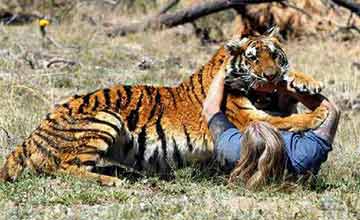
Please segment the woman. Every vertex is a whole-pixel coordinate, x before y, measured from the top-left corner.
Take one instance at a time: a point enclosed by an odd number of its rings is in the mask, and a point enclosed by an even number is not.
[[[243,134],[231,124],[220,110],[220,106],[222,101],[224,90],[224,74],[218,74],[210,86],[208,95],[203,106],[203,115],[207,121],[216,149],[216,153],[215,157],[224,167],[224,169],[231,169],[230,181],[234,181],[239,177],[245,184],[247,188],[257,188],[269,183],[272,180],[277,181],[282,180],[285,174],[286,170],[290,173],[297,175],[306,174],[310,173],[315,174],[319,171],[321,165],[327,158],[328,153],[332,150],[332,144],[334,139],[338,124],[340,113],[336,106],[326,98],[320,95],[314,96],[299,94],[283,86],[276,86],[277,92],[283,97],[291,97],[296,99],[310,109],[312,109],[320,104],[325,105],[329,111],[328,117],[319,128],[301,133],[297,133],[285,131],[279,131],[270,124],[263,122],[254,122],[247,128]],[[275,85],[257,85],[256,91],[267,92],[271,92],[275,89]]]

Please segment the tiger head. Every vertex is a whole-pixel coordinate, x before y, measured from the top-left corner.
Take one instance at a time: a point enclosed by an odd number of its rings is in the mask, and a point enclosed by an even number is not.
[[[278,34],[278,28],[275,27],[267,31],[264,35],[245,38],[235,38],[229,41],[225,46],[225,48],[230,55],[230,57],[226,67],[225,82],[226,87],[232,90],[239,91],[247,93],[252,88],[255,83],[265,83],[269,82],[276,83],[282,80],[286,73],[288,72],[289,66],[287,57],[285,53],[281,48],[279,40],[274,36]]]

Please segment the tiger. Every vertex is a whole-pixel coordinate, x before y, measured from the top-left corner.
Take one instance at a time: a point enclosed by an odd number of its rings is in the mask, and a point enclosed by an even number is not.
[[[0,172],[0,180],[5,181],[15,181],[26,167],[36,174],[56,175],[61,174],[76,176],[88,180],[95,181],[104,186],[115,186],[121,184],[121,178],[96,172],[96,168],[102,164],[108,164],[128,167],[137,172],[162,175],[166,175],[176,169],[197,163],[204,163],[211,160],[215,148],[206,122],[202,117],[202,105],[213,77],[221,71],[225,71],[225,87],[227,94],[222,108],[230,121],[242,131],[253,121],[266,121],[280,129],[298,131],[306,130],[318,127],[327,116],[327,108],[320,105],[312,112],[282,116],[273,116],[255,107],[248,96],[254,82],[266,82],[285,81],[299,91],[318,93],[322,88],[320,83],[304,73],[288,71],[289,66],[287,57],[274,33],[274,29],[262,35],[243,38],[237,37],[227,42],[218,49],[208,63],[200,67],[187,79],[176,86],[168,87],[145,85],[122,85],[118,84],[83,95],[75,95],[68,100],[55,106],[40,123],[38,127],[19,145],[8,155]]]

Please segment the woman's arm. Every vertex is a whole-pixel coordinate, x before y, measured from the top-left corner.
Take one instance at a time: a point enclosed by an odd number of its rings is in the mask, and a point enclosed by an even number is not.
[[[224,114],[220,109],[224,94],[224,77],[225,75],[222,69],[221,72],[217,74],[211,83],[208,92],[206,99],[204,100],[202,113],[204,117],[208,124],[209,130],[215,145],[215,152],[214,156],[215,160],[219,162],[220,166],[225,170],[230,170],[234,167],[236,162],[240,157],[240,141],[241,135],[239,130],[228,120]]]
[[[311,110],[313,110],[320,105],[327,107],[329,112],[327,117],[323,123],[317,128],[312,131],[330,144],[332,144],[335,136],[339,121],[341,113],[337,106],[332,102],[325,97],[319,94],[315,95],[312,95],[301,93],[296,92],[291,89],[282,87],[279,88],[279,92],[282,92],[292,97],[300,102],[305,106]]]
[[[214,78],[210,86],[205,100],[204,100],[202,113],[208,123],[213,116],[220,111],[220,108],[224,93],[224,83],[225,71],[221,70],[220,71]]]
[[[340,117],[341,113],[337,106],[335,104],[328,100],[324,100],[322,104],[323,105],[325,105],[328,109],[329,113],[325,121],[318,128],[314,130],[314,133],[321,137],[325,140],[330,144],[332,144],[335,137]]]
[[[224,70],[220,70],[220,71],[215,77],[211,83],[208,92],[206,99],[204,100],[202,113],[208,125],[214,143],[217,145],[220,139],[220,136],[227,130],[231,128],[236,128],[226,117],[220,110],[220,107],[223,99],[224,93],[224,78],[225,74]]]

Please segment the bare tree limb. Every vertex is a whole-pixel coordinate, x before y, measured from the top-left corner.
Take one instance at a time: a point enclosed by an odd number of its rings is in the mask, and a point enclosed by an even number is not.
[[[121,36],[126,35],[130,33],[134,33],[144,31],[150,29],[160,29],[164,27],[168,28],[187,23],[195,20],[201,17],[205,16],[221,11],[233,8],[243,7],[247,4],[253,4],[273,2],[282,2],[285,0],[215,0],[210,2],[203,2],[191,7],[173,13],[169,13],[161,14],[160,15],[141,22],[138,22],[123,26],[113,28],[109,31],[107,31],[107,35],[111,37],[121,35]]]
[[[169,2],[161,8],[158,14],[159,15],[166,13],[173,7],[181,1],[179,0],[169,0]]]
[[[350,0],[333,0],[331,1],[338,5],[347,9],[354,13],[358,16],[360,16],[360,4],[358,4]]]
[[[287,7],[291,8],[300,12],[301,13],[302,13],[307,17],[311,19],[312,17],[308,12],[303,9],[298,7],[295,5],[291,4],[287,1],[282,2],[280,3],[284,5]]]

